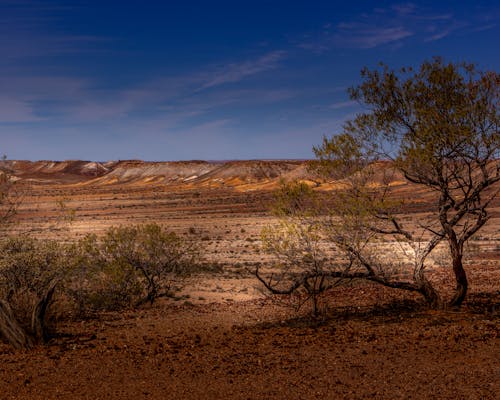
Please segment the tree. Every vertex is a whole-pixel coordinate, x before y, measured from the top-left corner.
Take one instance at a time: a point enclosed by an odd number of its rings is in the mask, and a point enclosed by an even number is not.
[[[274,212],[279,222],[263,229],[262,240],[264,250],[275,257],[271,273],[264,273],[259,265],[255,271],[256,277],[272,294],[289,295],[305,293],[305,300],[311,300],[314,314],[318,314],[320,298],[329,290],[355,279],[369,280],[385,286],[421,293],[431,305],[439,305],[438,295],[424,275],[425,262],[430,253],[429,249],[403,235],[398,241],[386,242],[379,221],[372,216],[373,209],[389,211],[397,208],[399,204],[386,198],[385,191],[373,190],[368,183],[373,182],[372,167],[352,173],[342,181],[331,198],[314,192],[305,183],[293,182],[283,184],[276,196]],[[329,147],[338,145],[342,147],[349,142],[345,137],[336,137]]]
[[[360,102],[368,110],[346,124],[342,135],[326,139],[321,146],[314,149],[318,160],[316,168],[329,176],[365,175],[376,160],[391,160],[391,166],[413,184],[426,188],[433,193],[432,220],[421,226],[426,234],[418,237],[414,231],[405,229],[395,206],[387,202],[390,189],[386,184],[376,190],[367,190],[366,182],[350,186],[349,200],[358,206],[357,217],[364,217],[363,227],[378,235],[396,235],[414,243],[421,243],[422,237],[427,237],[426,245],[418,249],[418,267],[414,276],[417,283],[428,292],[427,297],[435,304],[439,303],[438,295],[424,276],[426,259],[441,241],[447,241],[456,283],[454,295],[449,304],[460,307],[466,295],[468,283],[463,261],[465,243],[482,228],[489,218],[488,207],[499,192],[500,170],[500,143],[499,120],[500,76],[497,72],[480,72],[474,65],[445,63],[439,57],[422,64],[418,71],[404,67],[398,74],[383,64],[379,70],[364,69],[362,73],[363,83],[350,89],[351,98]],[[353,254],[364,264],[362,253],[353,250]]]
[[[443,246],[447,245],[450,265],[455,277],[456,289],[449,305],[460,306],[466,296],[468,284],[463,262],[465,243],[482,228],[489,218],[488,208],[499,192],[500,170],[499,93],[500,75],[494,72],[478,72],[475,66],[466,64],[445,64],[439,57],[422,64],[418,71],[408,68],[397,73],[382,64],[380,70],[362,70],[363,83],[349,90],[351,98],[360,102],[367,110],[345,125],[342,133],[323,140],[322,144],[314,149],[317,159],[310,164],[313,171],[336,184],[327,201],[306,201],[304,184],[296,183],[283,188],[278,196],[279,224],[264,231],[264,248],[276,256],[278,272],[266,277],[257,267],[256,276],[272,293],[291,294],[309,286],[309,296],[316,296],[347,279],[365,279],[388,287],[420,293],[432,307],[440,307],[444,300],[427,276],[429,268],[442,263]],[[405,200],[394,197],[392,181],[404,179],[415,187],[425,189],[430,197],[429,213],[423,220],[406,212]],[[308,282],[321,282],[318,287]]]

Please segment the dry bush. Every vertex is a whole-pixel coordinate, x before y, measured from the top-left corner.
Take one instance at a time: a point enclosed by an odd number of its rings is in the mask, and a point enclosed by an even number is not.
[[[258,264],[255,272],[258,279],[274,294],[289,295],[298,309],[307,301],[311,302],[313,313],[317,315],[320,311],[320,300],[324,293],[329,289],[339,284],[340,280],[329,274],[335,271],[342,271],[345,266],[342,261],[338,262],[330,258],[325,249],[321,227],[311,205],[315,203],[315,194],[306,184],[298,182],[283,183],[276,193],[272,212],[280,219],[278,223],[265,227],[261,234],[262,247],[265,252],[274,256],[274,261],[271,266],[273,272],[269,274],[263,274]]]
[[[200,247],[196,241],[188,241],[156,224],[148,224],[126,227],[112,227],[100,238],[90,234],[72,247],[72,277],[67,291],[75,303],[79,314],[83,315],[103,310],[115,310],[142,305],[147,302],[152,304],[158,298],[172,295],[182,280],[194,272],[203,270]]]
[[[71,269],[66,290],[67,295],[73,302],[76,308],[77,317],[87,317],[102,311],[111,311],[118,310],[132,306],[134,299],[140,295],[141,290],[137,281],[135,272],[132,268],[117,263],[113,260],[106,259],[102,251],[102,244],[95,235],[88,235],[71,247]]]
[[[1,305],[0,322],[0,334],[16,347],[29,347],[34,343],[46,341],[49,337],[47,322],[51,305],[54,299],[55,290],[64,278],[67,268],[64,247],[53,241],[43,241],[24,236],[6,238],[0,245],[0,301]]]

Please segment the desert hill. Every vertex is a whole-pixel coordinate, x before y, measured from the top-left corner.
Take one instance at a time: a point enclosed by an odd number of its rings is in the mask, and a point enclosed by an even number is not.
[[[307,168],[308,160],[256,160],[234,161],[183,161],[153,162],[137,160],[128,160],[101,162],[76,160],[58,161],[32,161],[14,160],[5,162],[5,166],[16,180],[21,180],[36,184],[56,184],[86,186],[98,186],[119,185],[133,186],[154,185],[168,185],[177,189],[212,188],[229,188],[247,191],[273,189],[277,187],[280,181],[301,180],[316,186],[319,181],[317,176]],[[378,182],[387,176],[384,172],[389,166],[381,164],[379,168],[380,172],[374,175],[374,181]],[[405,184],[404,180],[399,176],[390,176],[395,185]]]
[[[51,182],[58,183],[73,183],[91,179],[108,173],[114,166],[115,162],[106,163],[102,163],[90,161],[75,160],[59,161],[50,161],[46,160],[38,161],[13,160],[11,161],[5,161],[5,168],[10,171],[13,176],[18,179],[27,180],[43,183]]]

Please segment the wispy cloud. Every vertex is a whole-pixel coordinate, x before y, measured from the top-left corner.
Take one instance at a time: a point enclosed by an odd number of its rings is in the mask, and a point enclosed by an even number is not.
[[[21,123],[47,121],[55,116],[59,117],[64,114],[64,109],[70,104],[80,101],[88,95],[89,82],[78,78],[54,76],[36,76],[29,74],[24,74],[20,72],[16,74],[9,74],[5,73],[0,76],[0,87],[2,88],[0,96],[0,124],[5,123]]]
[[[206,65],[187,73],[153,77],[149,81],[130,82],[125,86],[114,88],[106,88],[106,83],[96,78],[85,78],[45,75],[34,75],[35,71],[15,71],[8,74],[0,74],[0,85],[2,89],[0,123],[44,121],[59,123],[85,124],[98,122],[107,123],[114,120],[155,119],[165,122],[164,117],[168,118],[168,125],[171,127],[204,115],[230,109],[234,106],[281,102],[289,99],[295,95],[294,91],[266,86],[262,87],[245,88],[240,85],[225,85],[229,83],[240,83],[246,79],[278,67],[287,54],[282,51],[273,51],[261,55],[252,60],[226,62],[225,66],[215,65]]]
[[[406,15],[413,14],[416,10],[417,8],[415,4],[410,2],[405,3],[395,4],[390,7],[398,14],[401,15]]]
[[[82,34],[64,34],[53,29],[54,23],[63,18],[66,12],[74,9],[70,6],[58,4],[48,1],[9,1],[1,0],[0,5],[0,65],[15,62],[27,58],[47,57],[53,55],[86,52],[101,49],[114,39],[94,35]]]
[[[489,30],[494,28],[498,26],[498,24],[494,23],[489,23],[491,24],[486,24],[473,27],[471,30],[473,32],[479,32]]]
[[[278,50],[267,53],[254,60],[249,60],[241,62],[227,64],[218,68],[208,80],[201,86],[200,90],[209,88],[225,84],[238,82],[245,78],[270,70],[277,68],[280,62],[285,58],[287,53],[284,51]]]
[[[350,20],[346,20],[333,24],[325,24],[318,33],[306,35],[297,43],[298,47],[318,53],[322,53],[334,48],[347,48],[370,49],[386,45],[403,44],[409,39],[419,40],[423,42],[429,42],[439,40],[459,32],[464,33],[485,25],[491,28],[495,24],[481,22],[482,17],[478,12],[465,16],[456,16],[452,10],[439,12],[413,3],[406,3],[394,4],[385,8],[377,8],[354,17]]]
[[[0,97],[0,123],[21,123],[34,122],[42,119],[35,114],[33,108],[28,102],[20,100],[9,98],[4,97]]]
[[[333,110],[347,108],[356,106],[358,103],[355,101],[339,101],[341,102],[337,102],[330,105],[329,106],[328,108]]]
[[[334,40],[337,44],[345,47],[368,48],[372,48],[398,41],[413,35],[413,32],[403,26],[379,26],[369,23],[360,22],[358,23],[342,23],[338,25],[338,30],[334,36]]]

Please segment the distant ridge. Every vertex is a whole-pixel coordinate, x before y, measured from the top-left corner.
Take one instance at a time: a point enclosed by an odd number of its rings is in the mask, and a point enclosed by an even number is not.
[[[225,160],[207,161],[203,160],[175,161],[146,161],[134,159],[126,160],[108,161],[102,162],[79,160],[52,161],[48,160],[35,161],[17,160],[7,160],[4,165],[11,171],[15,179],[36,184],[80,185],[91,186],[114,185],[139,186],[146,185],[165,185],[179,189],[214,188],[227,188],[245,191],[276,189],[282,181],[300,180],[313,186],[320,186],[319,178],[308,169],[309,160],[297,160],[293,159],[283,160],[266,159],[262,160]],[[405,184],[399,176],[394,178],[396,184]],[[332,185],[324,182],[320,185],[326,189]],[[381,164],[380,169],[387,168]]]

